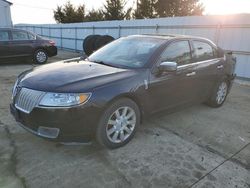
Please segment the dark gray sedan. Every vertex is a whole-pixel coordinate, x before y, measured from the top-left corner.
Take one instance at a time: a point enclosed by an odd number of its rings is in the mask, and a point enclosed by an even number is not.
[[[35,62],[39,64],[42,64],[46,62],[48,58],[57,55],[57,48],[54,41],[47,39],[28,31],[18,29],[6,28],[0,28],[0,62],[3,62],[11,60],[20,60],[20,58],[31,59]]]
[[[39,136],[57,141],[88,141],[95,137],[99,143],[110,148],[116,148],[122,146],[130,141],[141,122],[142,118],[159,111],[182,107],[190,103],[204,102],[213,107],[218,107],[223,104],[231,87],[234,76],[235,59],[216,46],[213,42],[203,38],[170,35],[164,36],[135,35],[118,39],[98,50],[85,60],[79,58],[37,67],[20,74],[13,89],[13,101],[11,105],[11,112],[19,123],[27,130]]]

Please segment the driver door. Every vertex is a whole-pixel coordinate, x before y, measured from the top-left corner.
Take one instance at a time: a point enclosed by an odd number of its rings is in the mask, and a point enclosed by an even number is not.
[[[152,112],[154,112],[179,106],[192,101],[195,96],[195,90],[196,80],[195,82],[196,77],[195,68],[192,64],[192,60],[191,47],[189,40],[180,40],[172,42],[168,45],[162,53],[159,58],[158,65],[162,62],[176,62],[178,66],[177,71],[171,72],[164,72],[152,73],[150,77],[149,96],[150,94],[151,102]]]
[[[7,58],[11,55],[9,51],[10,34],[9,30],[0,30],[0,59]]]

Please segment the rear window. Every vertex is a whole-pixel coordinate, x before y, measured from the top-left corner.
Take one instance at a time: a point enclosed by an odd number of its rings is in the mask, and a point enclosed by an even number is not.
[[[7,31],[0,31],[0,41],[8,41],[9,39],[9,32]]]
[[[12,31],[12,36],[13,40],[29,40],[28,33],[24,31]]]
[[[203,61],[207,60],[215,58],[214,57],[214,50],[212,46],[205,42],[197,41],[193,41],[194,49],[195,53],[195,57],[196,61]]]

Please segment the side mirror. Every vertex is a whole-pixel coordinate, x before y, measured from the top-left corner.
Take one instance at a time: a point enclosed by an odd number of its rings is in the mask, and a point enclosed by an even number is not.
[[[177,70],[177,63],[175,62],[162,62],[158,67],[161,72],[173,72]]]

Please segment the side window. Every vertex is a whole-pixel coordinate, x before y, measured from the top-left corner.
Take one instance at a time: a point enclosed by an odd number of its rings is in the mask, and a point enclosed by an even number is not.
[[[12,34],[13,40],[29,40],[28,33],[24,31],[12,31]]]
[[[9,39],[9,32],[7,31],[0,31],[0,41],[8,41]]]
[[[211,59],[215,58],[214,57],[214,53],[213,53],[214,51],[212,46],[207,43],[198,41],[193,41],[194,48],[196,61],[203,61]]]
[[[36,36],[34,34],[28,33],[28,36],[30,40],[35,40],[36,38]]]
[[[187,64],[191,62],[191,59],[190,46],[188,41],[179,41],[177,42],[171,43],[165,50],[161,55],[161,62],[164,61],[176,62],[179,65]]]

